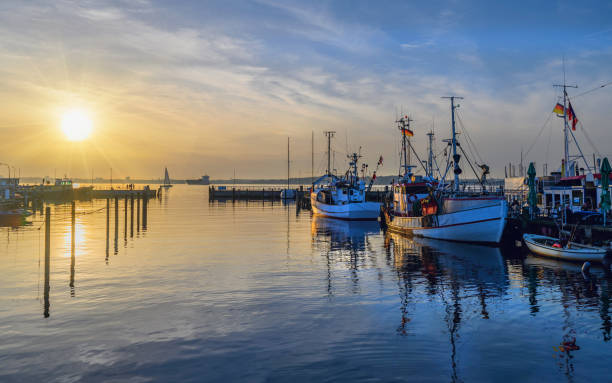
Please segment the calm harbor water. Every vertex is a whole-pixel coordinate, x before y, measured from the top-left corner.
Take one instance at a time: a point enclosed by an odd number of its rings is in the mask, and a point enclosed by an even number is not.
[[[344,381],[367,380],[394,381],[608,381],[612,356],[610,307],[612,276],[597,268],[588,279],[581,274],[579,265],[552,261],[494,248],[401,237],[383,233],[376,223],[351,223],[311,217],[310,211],[298,211],[294,205],[265,202],[208,202],[207,187],[177,185],[159,199],[149,203],[146,229],[139,226],[120,200],[117,217],[112,203],[108,223],[105,201],[77,202],[73,251],[70,205],[51,205],[52,213],[48,300],[45,295],[45,248],[43,216],[32,216],[33,225],[16,229],[0,228],[0,381],[87,381]]]

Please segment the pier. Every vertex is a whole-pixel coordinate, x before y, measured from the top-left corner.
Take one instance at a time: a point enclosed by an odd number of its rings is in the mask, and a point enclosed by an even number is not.
[[[281,201],[281,193],[284,188],[269,188],[243,187],[241,188],[220,186],[209,186],[209,201],[221,200],[223,201],[230,200],[234,201],[238,200],[255,201]],[[306,205],[310,206],[310,186],[306,187],[302,185],[294,189],[296,193],[295,201],[302,205]],[[386,185],[384,190],[371,190],[366,192],[366,201],[384,202],[385,198],[388,193],[388,188]]]

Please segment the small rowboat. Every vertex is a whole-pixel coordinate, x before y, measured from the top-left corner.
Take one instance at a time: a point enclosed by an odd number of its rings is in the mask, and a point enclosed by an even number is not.
[[[574,261],[597,261],[601,262],[607,253],[606,249],[570,242],[564,247],[561,246],[558,239],[546,236],[531,234],[524,234],[523,239],[529,250],[536,255]]]

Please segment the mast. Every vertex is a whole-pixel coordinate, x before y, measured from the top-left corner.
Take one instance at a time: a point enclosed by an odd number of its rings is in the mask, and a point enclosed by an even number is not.
[[[314,183],[314,131],[312,131],[311,140],[311,183]]]
[[[290,137],[288,137],[287,144],[287,189],[289,189],[290,179]]]
[[[334,137],[334,136],[336,132],[334,131],[325,131],[324,133],[327,137],[328,141],[327,160],[327,176],[331,175],[331,138]]]
[[[408,139],[406,131],[410,131],[410,124],[413,120],[406,115],[395,122],[398,124],[398,128],[402,134],[402,153],[400,157],[400,169],[404,168],[403,169],[403,177],[411,175],[411,168],[415,166],[410,166],[410,155],[408,149]]]
[[[434,134],[432,129],[427,135],[429,139],[428,143],[428,151],[427,170],[427,174],[428,176],[433,178],[433,138]]]
[[[567,88],[577,88],[577,86],[573,86],[565,84],[565,72],[564,74],[564,83],[562,84],[552,85],[555,87],[563,88],[563,108],[564,130],[563,128],[564,134],[564,159],[565,167],[563,176],[566,177],[570,176],[569,169],[569,144],[568,127],[569,129],[567,118]]]
[[[444,98],[450,99],[451,103],[451,108],[452,130],[452,149],[453,153],[454,173],[454,191],[459,191],[459,175],[461,171],[458,164],[460,157],[457,153],[457,145],[455,123],[455,109],[459,105],[455,106],[454,99],[463,99],[463,97],[453,96],[445,96]]]

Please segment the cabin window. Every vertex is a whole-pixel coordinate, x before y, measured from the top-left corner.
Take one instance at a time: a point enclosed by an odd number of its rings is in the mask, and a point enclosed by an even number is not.
[[[549,194],[546,194],[545,196],[546,204],[545,202],[545,207],[553,207],[553,203],[552,199],[553,195]]]
[[[573,190],[572,193],[572,204],[575,206],[581,206],[583,202],[582,199],[582,191],[578,190]]]
[[[569,205],[570,203],[570,196],[568,194],[564,194],[563,197],[563,203],[564,207],[565,205]]]

